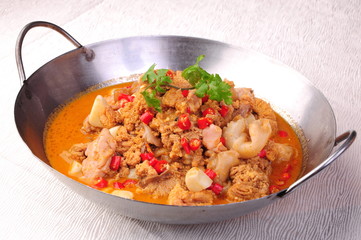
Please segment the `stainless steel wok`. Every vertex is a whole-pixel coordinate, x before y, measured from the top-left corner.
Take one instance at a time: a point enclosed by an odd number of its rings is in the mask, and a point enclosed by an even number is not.
[[[31,22],[21,31],[16,46],[16,58],[20,79],[23,84],[15,102],[15,120],[19,133],[34,155],[59,179],[76,192],[97,203],[130,217],[145,220],[176,224],[187,224],[211,222],[238,217],[265,206],[287,195],[336,159],[351,145],[356,136],[356,131],[349,131],[336,137],[336,123],[332,108],[322,93],[318,90],[304,77],[294,70],[275,60],[252,51],[215,41],[197,38],[176,36],[143,36],[111,40],[83,46],[61,28],[53,24],[45,22]],[[43,140],[44,128],[48,118],[55,108],[92,86],[119,77],[144,72],[152,63],[157,63],[157,67],[181,70],[194,63],[196,56],[205,53],[206,57],[201,65],[211,73],[218,73],[223,77],[232,80],[239,86],[253,88],[257,96],[268,101],[285,117],[293,122],[303,143],[305,155],[304,171],[298,180],[288,188],[277,193],[258,199],[244,202],[211,206],[173,206],[154,204],[125,199],[104,193],[77,182],[58,172],[51,167],[44,151]],[[38,26],[50,28],[60,33],[75,45],[76,49],[66,53],[48,62],[29,77],[25,77],[21,56],[22,42],[27,32],[32,28]],[[341,146],[335,147],[340,142]]]

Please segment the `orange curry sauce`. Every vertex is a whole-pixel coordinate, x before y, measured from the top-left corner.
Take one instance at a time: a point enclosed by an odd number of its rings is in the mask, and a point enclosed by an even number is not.
[[[130,83],[123,84],[106,87],[86,94],[76,99],[57,111],[49,121],[45,135],[44,142],[46,153],[52,167],[67,176],[85,184],[81,179],[68,174],[70,164],[63,159],[60,155],[63,151],[70,149],[71,146],[77,143],[82,143],[89,142],[95,139],[96,135],[83,135],[80,131],[84,120],[90,112],[96,95],[110,95],[113,89],[123,87],[130,86]],[[299,176],[302,166],[302,148],[299,140],[292,128],[283,118],[276,114],[279,131],[279,134],[271,138],[277,143],[285,143],[297,149],[297,154],[288,162],[272,163],[272,172],[270,176],[270,189],[276,191],[286,188],[292,184]],[[154,199],[150,195],[137,193],[135,185],[128,185],[125,190],[133,192],[135,200],[163,204],[167,204],[167,197]],[[114,180],[107,179],[109,183],[107,188],[100,189],[105,192],[110,193],[114,190],[113,185]],[[224,204],[229,202],[220,196],[213,204]],[[121,179],[122,182],[127,179]]]

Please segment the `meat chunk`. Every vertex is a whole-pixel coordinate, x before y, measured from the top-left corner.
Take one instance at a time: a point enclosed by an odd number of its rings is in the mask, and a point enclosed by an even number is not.
[[[232,201],[245,201],[262,197],[268,195],[269,191],[269,179],[267,174],[255,164],[251,164],[246,162],[247,161],[242,161],[241,164],[235,167],[231,168],[230,175],[231,180],[232,178],[232,186],[228,189],[227,194],[227,198]]]
[[[251,98],[251,99],[254,98],[253,90],[250,88],[233,88],[232,90],[235,101],[236,99],[241,100],[243,100]]]
[[[269,120],[272,130],[272,136],[276,134],[278,130],[278,126],[276,120],[276,116],[274,112],[269,103],[268,103],[261,99],[257,98],[255,98],[255,101],[254,101],[252,106],[253,110],[258,116],[260,118],[264,118]]]
[[[118,111],[114,111],[111,106],[107,106],[109,107],[106,107],[104,115],[100,116],[100,120],[104,127],[109,128],[114,127],[119,121],[120,123],[120,115]]]
[[[67,151],[63,151],[60,155],[63,159],[69,163],[71,163],[74,161],[76,161],[80,163],[86,158],[85,152],[88,145],[88,143],[81,143],[79,144],[75,144]]]
[[[203,130],[203,140],[202,142],[204,146],[208,149],[215,149],[220,142],[220,139],[222,135],[222,129],[219,127],[213,124],[210,125],[210,126],[204,129]]]
[[[180,184],[177,184],[171,191],[169,194],[168,199],[168,204],[172,205],[187,206],[194,206],[211,205],[213,204],[214,196],[211,190],[204,190],[197,192],[192,192],[188,191],[183,188],[182,188]]]
[[[190,90],[186,99],[186,104],[189,109],[191,112],[195,112],[201,107],[202,103],[202,99],[195,95],[195,91],[197,90]]]
[[[238,158],[239,154],[235,151],[234,150],[230,150],[228,151],[221,152],[209,159],[209,164],[208,162],[207,168],[213,169],[217,174],[217,176],[216,180],[223,184],[228,178],[229,176],[230,169],[235,166],[239,164],[240,160]]]
[[[247,127],[246,122],[244,118],[240,118],[240,119],[233,121],[229,122],[227,125],[227,127],[223,128],[223,136],[224,136],[226,141],[226,145],[229,149],[233,148],[234,143],[235,143],[240,136],[245,132]]]
[[[82,163],[82,170],[84,179],[93,182],[99,177],[103,177],[111,173],[109,166],[110,165],[111,157],[115,155],[116,142],[112,135],[110,134],[108,129],[104,128],[96,139],[88,145],[87,150],[86,148],[85,154],[87,157]]]
[[[141,177],[140,181],[138,182],[138,186],[141,188],[136,191],[138,192],[151,194],[153,198],[157,198],[167,196],[177,183],[181,183],[184,178],[185,173],[179,169],[173,166],[169,166],[169,168],[165,171],[159,175],[155,171],[155,174],[150,168],[154,168],[150,166],[143,166],[143,172],[140,168],[138,171],[138,165],[136,172],[139,177]]]
[[[164,106],[171,107],[175,107],[177,103],[180,104],[184,104],[185,106],[185,100],[186,100],[182,94],[180,89],[177,89],[171,88],[163,95],[162,99],[162,103]]]
[[[288,145],[279,143],[275,143],[274,141],[269,141],[265,148],[266,152],[266,156],[269,160],[274,161],[278,161],[280,162],[285,161],[289,161],[294,155],[296,150],[292,147]]]
[[[153,177],[158,175],[158,174],[155,169],[151,166],[150,167],[149,162],[148,160],[144,161],[144,162],[137,165],[136,166],[136,172],[135,172],[138,177],[143,179],[147,177]]]
[[[272,130],[268,119],[260,119],[254,121],[249,124],[249,130],[248,132],[250,140],[248,140],[248,135],[244,134],[245,133],[241,134],[239,138],[233,143],[232,149],[236,150],[239,154],[241,158],[248,158],[255,157],[264,147],[267,143],[270,137]]]
[[[151,128],[147,125],[143,123],[142,125],[144,129],[144,132],[143,137],[148,143],[153,144],[158,147],[160,147],[162,144],[159,138],[155,136],[154,135],[152,132]]]
[[[174,79],[173,77],[172,85],[182,88],[188,88],[192,87],[190,83],[182,77],[182,71],[176,71],[175,74]]]
[[[102,128],[98,127],[96,127],[90,124],[89,121],[89,116],[88,116],[84,119],[82,128],[80,130],[83,134],[94,133],[100,132]]]

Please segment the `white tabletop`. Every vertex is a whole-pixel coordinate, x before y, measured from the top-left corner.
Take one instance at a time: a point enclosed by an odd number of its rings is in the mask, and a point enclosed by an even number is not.
[[[359,139],[335,162],[288,197],[260,210],[239,218],[218,223],[198,225],[167,225],[131,219],[86,200],[59,182],[31,153],[19,136],[14,121],[13,111],[15,99],[20,87],[14,54],[16,38],[23,26],[32,21],[39,20],[50,21],[63,27],[84,45],[108,39],[139,35],[183,35],[213,39],[255,50],[275,58],[298,70],[323,92],[333,108],[337,121],[338,135],[352,128],[361,133],[361,8],[359,0],[350,1],[292,0],[259,1],[234,0],[230,1],[212,0],[205,1],[183,0],[179,1],[153,0],[118,1],[114,0],[41,1],[1,0],[0,7],[1,44],[0,48],[1,94],[0,123],[2,135],[0,146],[0,239],[195,239],[361,239],[361,180],[360,143]],[[43,28],[30,30],[23,45],[23,58],[27,76],[51,59],[74,48],[58,34]]]

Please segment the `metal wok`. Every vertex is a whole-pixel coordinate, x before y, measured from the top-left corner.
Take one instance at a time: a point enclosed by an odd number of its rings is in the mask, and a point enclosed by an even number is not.
[[[59,180],[84,197],[129,217],[151,221],[175,224],[188,224],[218,221],[237,217],[256,210],[286,196],[337,158],[351,145],[356,136],[356,131],[349,131],[336,137],[336,123],[332,108],[322,93],[318,90],[304,77],[294,70],[275,60],[249,50],[210,40],[177,36],[147,36],[126,38],[106,41],[83,46],[61,28],[53,24],[45,22],[32,22],[24,27],[19,36],[16,47],[16,58],[21,82],[23,83],[15,103],[15,119],[19,134],[33,153]],[[287,119],[291,121],[302,141],[305,157],[303,173],[295,183],[285,190],[256,200],[222,205],[206,206],[174,206],[154,204],[120,198],[91,188],[75,181],[58,172],[51,167],[44,151],[43,140],[44,128],[48,118],[55,108],[92,86],[119,77],[144,72],[151,64],[156,63],[159,68],[183,69],[192,64],[200,53],[207,55],[201,65],[208,71],[234,81],[238,86],[254,88],[256,95],[268,101]],[[76,49],[66,53],[45,64],[27,79],[25,75],[21,56],[22,42],[27,32],[32,28],[38,26],[50,28],[60,33],[75,45]],[[335,147],[340,142],[341,146]]]

